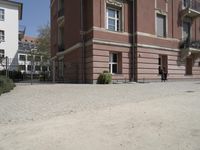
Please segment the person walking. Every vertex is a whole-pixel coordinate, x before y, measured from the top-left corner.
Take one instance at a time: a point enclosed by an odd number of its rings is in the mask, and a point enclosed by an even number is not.
[[[165,82],[167,79],[167,71],[165,67],[162,68],[161,80]]]

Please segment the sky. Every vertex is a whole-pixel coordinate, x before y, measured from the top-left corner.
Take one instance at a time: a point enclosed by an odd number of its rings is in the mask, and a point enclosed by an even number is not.
[[[23,14],[21,22],[20,20],[20,25],[22,25],[26,27],[26,33],[24,34],[31,36],[37,36],[38,34],[38,29],[39,27],[44,25],[48,23],[50,23],[50,0],[15,0],[23,3]]]

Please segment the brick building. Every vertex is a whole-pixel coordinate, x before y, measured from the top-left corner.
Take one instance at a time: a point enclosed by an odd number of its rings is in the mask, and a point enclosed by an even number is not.
[[[114,82],[122,81],[160,80],[159,69],[164,67],[168,74],[168,79],[172,80],[185,79],[200,79],[200,0],[72,0],[51,0],[51,52],[53,64],[53,76],[56,81],[84,83],[95,83],[100,73],[106,70],[112,72]]]

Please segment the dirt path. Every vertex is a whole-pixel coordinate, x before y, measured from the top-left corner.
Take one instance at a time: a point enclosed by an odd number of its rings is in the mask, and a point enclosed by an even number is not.
[[[81,150],[132,150],[130,149],[145,150],[199,150],[200,146],[199,142],[200,138],[200,84],[197,82],[173,82],[169,83],[130,84],[122,85],[110,85],[106,86],[92,85],[50,85],[18,86],[15,90],[10,93],[0,97],[0,150]]]

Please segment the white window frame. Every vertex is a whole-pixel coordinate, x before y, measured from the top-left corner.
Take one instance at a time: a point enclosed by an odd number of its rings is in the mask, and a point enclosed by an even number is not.
[[[109,72],[112,74],[118,74],[119,68],[118,69],[119,65],[118,63],[119,61],[119,54],[117,53],[111,52],[109,55],[109,68],[110,68]],[[117,62],[113,62],[112,59],[113,61],[113,56],[114,54],[117,55]],[[113,65],[117,65],[117,69],[116,73],[113,73]]]
[[[110,31],[119,32],[123,31],[122,30],[122,10],[120,9],[114,8],[110,6],[107,6],[106,9],[106,29]],[[111,19],[115,21],[115,26],[114,24],[115,29],[113,30],[109,29],[109,19]],[[115,17],[110,17],[109,14],[109,10],[113,10],[115,13]],[[119,23],[119,30],[118,28],[117,24],[118,25]],[[117,12],[119,16],[118,18],[117,16]]]
[[[19,62],[20,61],[26,61],[27,60],[26,55],[22,54],[19,54]],[[25,59],[26,60],[21,60],[20,58],[21,58],[22,55]]]
[[[0,42],[5,42],[5,31],[4,30],[0,30]]]
[[[5,19],[5,10],[1,8],[0,9],[0,21],[4,21]]]

